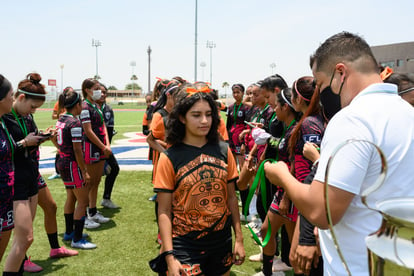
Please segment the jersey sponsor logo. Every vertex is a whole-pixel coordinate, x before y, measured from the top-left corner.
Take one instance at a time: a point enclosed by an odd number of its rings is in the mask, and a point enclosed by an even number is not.
[[[306,134],[308,135],[303,135],[303,138],[304,142],[309,142],[319,144],[321,143],[321,136],[316,134]]]
[[[80,118],[83,119],[89,119],[90,117],[90,115],[89,110],[82,110],[81,115],[80,113]]]
[[[82,128],[80,127],[75,127],[71,129],[71,133],[72,137],[80,137],[84,136],[82,134]]]

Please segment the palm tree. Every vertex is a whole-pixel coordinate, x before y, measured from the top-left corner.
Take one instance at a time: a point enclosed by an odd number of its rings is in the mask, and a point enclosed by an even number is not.
[[[228,82],[227,83],[226,81],[222,83],[222,87],[224,88],[225,92],[225,97],[227,100],[227,90],[229,86],[230,86]]]

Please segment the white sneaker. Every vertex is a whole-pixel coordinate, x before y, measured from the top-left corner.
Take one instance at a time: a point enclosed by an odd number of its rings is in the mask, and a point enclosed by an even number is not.
[[[60,174],[55,173],[47,178],[49,179],[47,180],[53,180],[54,179],[61,178]]]
[[[249,261],[256,262],[261,262],[263,261],[263,257],[262,253],[258,253],[258,254],[253,255],[249,257]]]
[[[72,241],[71,243],[71,247],[75,248],[84,249],[93,249],[97,247],[96,244],[94,244],[84,239],[82,239],[77,242]]]
[[[272,276],[283,276],[286,274],[282,272],[274,272],[273,271]],[[264,273],[261,271],[257,273],[252,276],[264,276]]]
[[[249,215],[248,216],[244,216],[244,214],[240,214],[240,221],[243,222],[252,222],[254,220],[255,216]]]
[[[289,266],[280,259],[278,258],[276,261],[275,259],[273,263],[272,270],[273,272],[288,271],[292,270],[293,268]]]
[[[97,212],[94,216],[89,216],[88,214],[88,219],[98,223],[105,223],[110,221],[110,219],[103,216],[101,213]]]
[[[94,222],[96,221],[91,220],[87,217],[88,218],[85,218],[84,228],[89,229],[94,229],[100,227],[100,223]]]
[[[115,204],[109,199],[103,199],[101,202],[101,206],[111,209],[117,209],[120,207]]]

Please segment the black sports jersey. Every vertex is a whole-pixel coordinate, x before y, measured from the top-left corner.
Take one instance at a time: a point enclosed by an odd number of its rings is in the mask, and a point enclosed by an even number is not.
[[[83,142],[83,135],[81,123],[77,118],[75,118],[70,114],[63,114],[59,119],[56,124],[57,134],[57,142],[59,146],[59,153],[61,158],[65,158],[69,161],[76,161],[76,160],[73,148],[73,142]]]

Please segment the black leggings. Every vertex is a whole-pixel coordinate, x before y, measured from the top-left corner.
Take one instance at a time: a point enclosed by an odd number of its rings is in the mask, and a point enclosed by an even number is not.
[[[105,199],[110,199],[115,181],[117,176],[119,173],[120,169],[117,161],[114,155],[115,154],[111,154],[109,158],[106,161],[107,165],[109,165],[111,169],[110,174],[107,175],[105,179],[105,185],[103,197]]]

